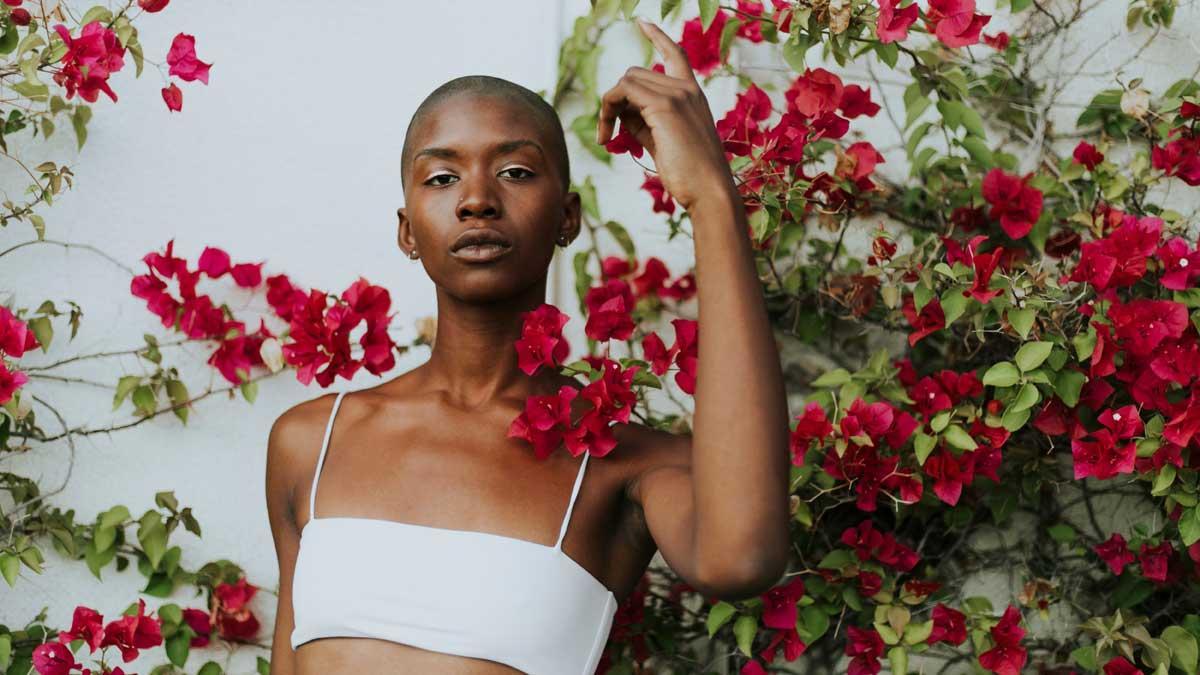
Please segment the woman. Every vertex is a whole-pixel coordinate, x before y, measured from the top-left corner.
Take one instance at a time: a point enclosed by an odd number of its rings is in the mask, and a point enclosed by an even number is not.
[[[399,209],[399,247],[422,264],[437,286],[437,334],[428,363],[376,387],[321,396],[284,412],[270,432],[266,486],[270,520],[280,566],[279,600],[272,654],[272,673],[419,673],[589,675],[595,671],[617,604],[631,592],[657,549],[682,578],[707,596],[734,599],[755,596],[776,583],[787,559],[787,412],[780,366],[756,275],[744,213],[706,101],[681,48],[652,23],[640,25],[665,62],[665,73],[632,67],[603,98],[597,140],[611,139],[617,118],[651,154],[667,191],[692,215],[696,251],[700,334],[693,435],[673,435],[632,423],[617,426],[615,451],[592,462],[564,451],[536,460],[526,443],[505,435],[527,398],[579,384],[547,368],[530,377],[518,369],[515,346],[525,313],[544,303],[546,273],[556,245],[566,246],[580,229],[580,197],[570,191],[563,130],[551,108],[526,89],[496,78],[461,78],[439,88],[422,104],[409,127],[401,162],[406,207]]]

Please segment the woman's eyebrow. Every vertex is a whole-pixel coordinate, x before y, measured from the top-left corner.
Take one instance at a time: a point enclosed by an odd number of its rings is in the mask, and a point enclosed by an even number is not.
[[[540,144],[530,139],[514,139],[494,144],[491,149],[492,154],[507,154],[519,148],[529,146],[537,150],[544,158],[545,154]],[[429,147],[421,150],[414,155],[413,161],[425,156],[449,159],[460,158],[460,153],[453,148],[437,147]]]

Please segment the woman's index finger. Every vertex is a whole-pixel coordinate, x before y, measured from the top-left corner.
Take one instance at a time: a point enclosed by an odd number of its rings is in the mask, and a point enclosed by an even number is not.
[[[655,24],[639,18],[636,20],[643,32],[651,42],[664,61],[665,74],[675,77],[695,82],[695,76],[685,53],[682,48]]]

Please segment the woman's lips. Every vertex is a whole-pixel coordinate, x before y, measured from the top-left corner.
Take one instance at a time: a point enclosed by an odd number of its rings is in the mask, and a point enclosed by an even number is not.
[[[453,256],[468,262],[477,263],[491,262],[504,256],[511,250],[511,246],[505,246],[497,244],[479,244],[462,247],[451,252]]]

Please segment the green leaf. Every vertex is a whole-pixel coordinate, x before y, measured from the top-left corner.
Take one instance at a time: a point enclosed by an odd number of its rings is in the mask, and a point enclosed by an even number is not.
[[[1016,365],[1010,362],[1001,362],[995,364],[989,368],[982,378],[982,383],[985,385],[999,387],[1007,387],[1016,384],[1020,378],[1020,373]]]
[[[1060,543],[1068,544],[1074,541],[1077,535],[1075,529],[1064,523],[1059,523],[1048,528],[1047,531],[1051,538]]]
[[[974,161],[985,168],[989,168],[994,165],[994,157],[992,152],[985,141],[978,137],[969,135],[962,139],[960,143]]]
[[[223,675],[223,671],[220,665],[214,661],[207,661],[200,669],[197,673],[197,675]]]
[[[977,449],[977,444],[973,438],[959,424],[950,424],[943,433],[943,436],[948,443],[954,447],[963,450],[971,451]]]
[[[1087,378],[1085,374],[1078,371],[1069,370],[1059,372],[1054,383],[1054,388],[1056,393],[1066,406],[1072,408],[1076,406],[1078,402],[1081,390]]]
[[[635,257],[636,251],[633,241],[628,232],[621,224],[615,221],[609,220],[604,223],[606,229],[614,238],[625,253],[627,257]]]
[[[260,675],[271,675],[270,661],[258,655],[256,658],[256,669]]]
[[[830,388],[839,387],[851,381],[851,375],[845,368],[838,368],[824,373],[811,383],[811,387],[824,388]]]
[[[2,575],[10,587],[14,587],[21,563],[19,558],[8,553],[0,553],[0,575]]]
[[[923,466],[926,460],[936,445],[936,437],[918,431],[914,438],[914,450],[919,464]]]
[[[897,675],[906,675],[908,672],[908,656],[907,649],[902,646],[894,646],[888,652],[888,657],[891,668],[891,672]]]
[[[664,19],[680,5],[680,0],[662,0],[660,10],[660,18]]]
[[[1040,399],[1040,395],[1036,386],[1032,383],[1026,382],[1019,391],[1016,397],[1008,409],[1009,412],[1016,413],[1027,410],[1035,405]]]
[[[1194,507],[1183,513],[1178,524],[1181,540],[1184,546],[1190,546],[1200,540],[1200,508]],[[1168,465],[1163,468],[1175,468]]]
[[[1029,308],[1018,309],[1016,308],[1009,308],[1007,312],[1007,318],[1009,322],[1018,333],[1022,339],[1026,339],[1033,325],[1036,314],[1033,309]]]
[[[758,629],[758,619],[752,615],[740,615],[734,624],[733,630],[739,650],[748,657],[752,655],[752,645]]]
[[[808,605],[801,610],[801,617],[803,624],[804,633],[803,637],[808,644],[814,642],[826,633],[830,624],[830,620],[828,614],[818,606],[814,605]]]
[[[718,630],[735,614],[737,610],[735,606],[725,601],[720,601],[710,609],[706,621],[709,638],[713,637]]]
[[[1200,653],[1196,638],[1185,629],[1179,626],[1168,626],[1163,632],[1161,638],[1170,646],[1171,656],[1171,664],[1188,675],[1196,675],[1198,660]]]
[[[176,666],[181,667],[185,664],[189,653],[189,644],[193,634],[186,631],[180,631],[166,640],[165,649],[169,660]]]
[[[715,17],[718,9],[718,0],[699,0],[699,4],[700,16],[703,30],[707,31]]]
[[[1053,347],[1053,343],[1046,341],[1035,341],[1024,344],[1018,351],[1014,359],[1018,367],[1023,372],[1027,372],[1036,368],[1042,364],[1049,355]]]

